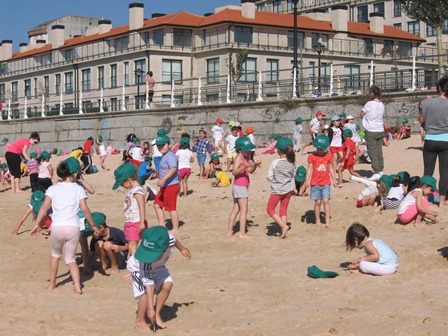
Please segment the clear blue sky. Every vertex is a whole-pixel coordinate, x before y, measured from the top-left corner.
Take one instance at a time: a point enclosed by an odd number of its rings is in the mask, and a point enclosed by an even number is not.
[[[129,4],[135,2],[143,3],[145,7],[145,18],[150,18],[152,13],[156,12],[161,13],[173,13],[179,11],[185,11],[196,14],[203,14],[209,12],[213,12],[216,7],[227,5],[237,5],[242,2],[239,0],[124,0],[1,0],[0,33],[0,40],[13,40],[13,50],[18,52],[18,44],[24,42],[29,43],[27,31],[45,21],[54,19],[68,15],[75,15],[99,17],[111,19],[113,27],[121,26],[128,23],[129,12],[128,7]]]

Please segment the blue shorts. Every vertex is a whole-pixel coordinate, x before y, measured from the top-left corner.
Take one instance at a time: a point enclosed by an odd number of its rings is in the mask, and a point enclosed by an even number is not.
[[[154,157],[153,159],[153,162],[155,166],[155,170],[158,171],[159,169],[159,165],[162,158],[162,156],[158,157]]]
[[[323,186],[311,186],[310,191],[310,198],[311,200],[315,200],[330,199],[330,185],[327,185]]]
[[[204,165],[206,160],[207,155],[206,153],[202,154],[199,154],[198,152],[197,156],[198,164],[200,165]]]

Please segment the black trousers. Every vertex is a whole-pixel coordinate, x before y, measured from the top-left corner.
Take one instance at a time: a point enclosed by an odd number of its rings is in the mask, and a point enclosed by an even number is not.
[[[437,158],[439,159],[439,192],[441,196],[446,196],[448,191],[448,142],[441,141],[425,140],[423,151],[424,171],[424,175],[434,176],[433,175]]]

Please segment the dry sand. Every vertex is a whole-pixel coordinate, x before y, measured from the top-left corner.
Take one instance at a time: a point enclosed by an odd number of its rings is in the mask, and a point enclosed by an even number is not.
[[[308,214],[313,210],[313,202],[306,197],[293,197],[289,207],[289,220],[292,226],[285,241],[271,234],[279,231],[265,211],[270,186],[265,177],[270,162],[277,155],[257,155],[263,161],[262,166],[251,178],[248,231],[253,239],[226,238],[227,222],[232,205],[230,188],[211,189],[206,181],[191,176],[190,188],[194,192],[186,199],[179,200],[178,207],[182,226],[179,238],[193,255],[189,262],[176,250],[167,264],[174,279],[174,287],[163,312],[169,328],[156,333],[165,335],[447,335],[447,321],[448,253],[446,225],[448,221],[448,210],[441,211],[441,223],[420,229],[394,224],[395,210],[375,214],[372,208],[356,209],[355,200],[362,186],[348,181],[342,189],[332,189],[332,229],[307,223]],[[122,279],[125,272],[104,276],[95,271],[93,278],[83,276],[84,295],[74,295],[67,268],[61,260],[57,288],[50,292],[45,289],[48,283],[50,251],[49,240],[42,236],[35,240],[30,237],[31,219],[27,220],[18,236],[9,235],[28,204],[29,193],[12,195],[4,186],[0,193],[4,229],[0,245],[1,266],[0,279],[0,335],[117,335],[138,333],[133,328],[136,308],[130,283]],[[340,266],[361,256],[363,251],[345,252],[344,241],[346,229],[356,220],[368,227],[373,237],[381,238],[396,250],[401,268],[396,275],[380,277],[350,274]],[[123,227],[122,210],[124,190],[112,191],[113,170],[86,177],[98,191],[87,200],[91,210],[105,212],[109,226]],[[414,136],[409,140],[392,142],[385,150],[386,174],[407,170],[414,176],[423,172],[419,136]],[[307,266],[315,265],[325,270],[337,271],[341,275],[334,279],[312,279],[307,276]],[[113,169],[119,164],[121,155],[107,157],[107,165]],[[156,223],[152,205],[147,206],[147,218],[151,226]],[[307,156],[297,155],[298,164],[305,164]],[[357,169],[370,170],[369,165],[357,165]],[[55,165],[61,158],[52,158]],[[22,179],[22,188],[29,182]]]

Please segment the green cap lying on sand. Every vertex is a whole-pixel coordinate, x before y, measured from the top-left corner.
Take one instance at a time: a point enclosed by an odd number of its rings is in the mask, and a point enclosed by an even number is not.
[[[312,278],[334,278],[340,275],[336,272],[329,271],[325,271],[321,270],[315,265],[308,267],[308,273],[307,275]]]

